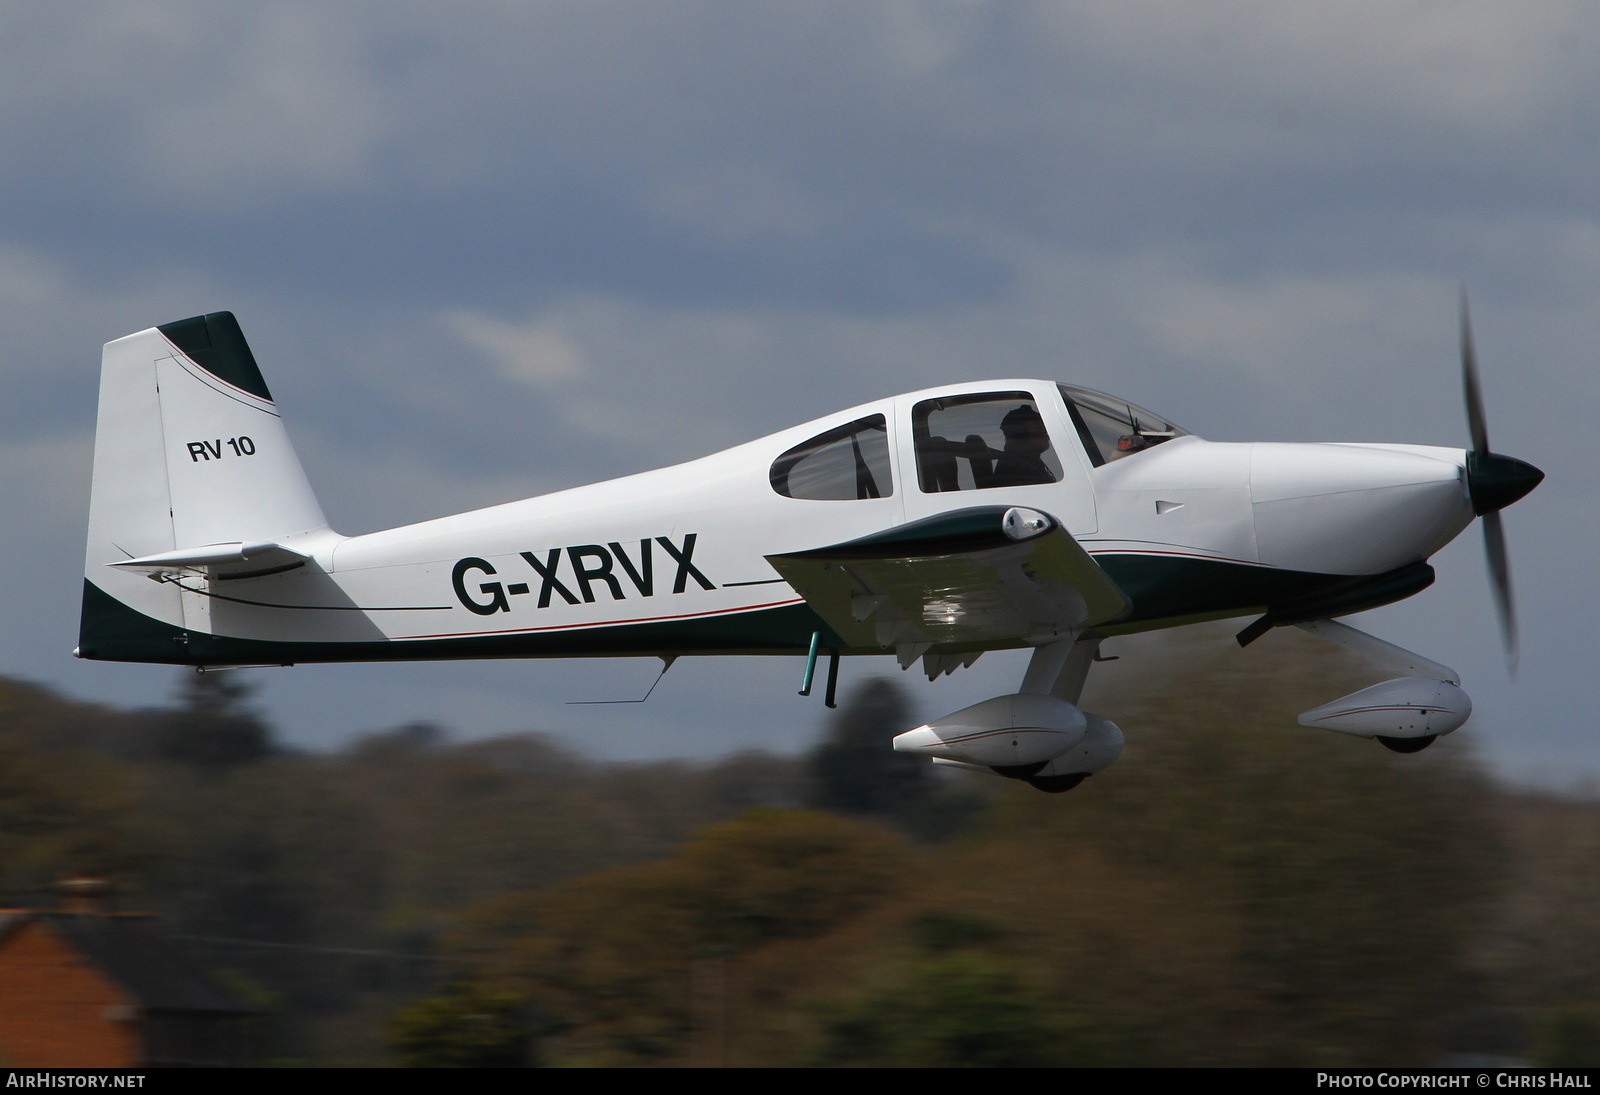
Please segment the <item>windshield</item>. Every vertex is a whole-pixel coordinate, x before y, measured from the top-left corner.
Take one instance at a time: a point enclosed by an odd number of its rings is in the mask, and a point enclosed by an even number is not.
[[[1097,466],[1132,455],[1187,433],[1159,416],[1119,398],[1081,387],[1059,384],[1058,387],[1091,461]]]

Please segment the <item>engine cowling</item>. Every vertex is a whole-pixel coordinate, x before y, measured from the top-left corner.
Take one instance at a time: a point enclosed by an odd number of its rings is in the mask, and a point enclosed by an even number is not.
[[[1446,681],[1423,677],[1403,677],[1381,683],[1343,697],[1301,714],[1298,721],[1303,726],[1322,728],[1358,736],[1405,739],[1427,738],[1450,733],[1465,723],[1472,710],[1470,698],[1458,686]]]
[[[1088,725],[1085,715],[1075,705],[1048,695],[1017,693],[986,700],[899,735],[893,740],[895,750],[989,768],[1020,769],[1044,763],[1069,751],[1084,738]]]

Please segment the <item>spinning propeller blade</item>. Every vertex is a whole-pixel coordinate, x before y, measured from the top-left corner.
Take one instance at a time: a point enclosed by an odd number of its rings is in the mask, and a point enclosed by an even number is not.
[[[1475,513],[1482,517],[1486,551],[1509,672],[1515,674],[1518,661],[1518,644],[1513,592],[1503,525],[1498,511],[1524,496],[1542,481],[1544,472],[1523,461],[1490,452],[1466,292],[1463,287],[1461,299],[1460,326],[1462,372],[1466,411],[1473,447],[1467,458],[1467,482]]]
[[[1467,416],[1474,452],[1487,455],[1489,451],[1485,414],[1482,402],[1468,300],[1463,286],[1460,305],[1460,345],[1463,383]]]
[[[1506,656],[1508,670],[1515,676],[1519,657],[1516,615],[1503,527],[1499,511],[1492,511],[1482,517],[1486,554],[1496,595],[1496,605]]]

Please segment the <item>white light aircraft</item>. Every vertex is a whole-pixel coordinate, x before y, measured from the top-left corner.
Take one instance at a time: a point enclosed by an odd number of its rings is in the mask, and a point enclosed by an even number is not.
[[[1392,667],[1397,677],[1305,713],[1300,721],[1414,752],[1463,724],[1471,709],[1454,671],[1334,621],[1411,595],[1434,581],[1427,559],[1481,515],[1509,659],[1515,656],[1514,617],[1499,510],[1534,489],[1543,473],[1489,449],[1464,298],[1460,339],[1472,450],[1393,444],[1212,443],[1121,399],[1053,381],[1014,379],[956,384],[875,401],[689,463],[353,538],[329,529],[238,323],[225,311],[168,324],[111,341],[104,348],[78,657],[207,667],[353,661],[591,656],[804,655],[806,695],[820,654],[828,654],[827,704],[832,705],[839,655],[894,655],[904,668],[920,659],[930,679],[971,664],[987,649],[1033,648],[1019,689],[897,736],[894,748],[1064,791],[1117,759],[1123,735],[1111,721],[1076,707],[1087,672],[1105,638],[1231,617],[1255,617],[1238,635],[1241,646],[1276,626],[1297,625]]]

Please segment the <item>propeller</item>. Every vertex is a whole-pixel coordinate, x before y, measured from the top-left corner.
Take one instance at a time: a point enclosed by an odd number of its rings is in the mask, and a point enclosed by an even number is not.
[[[1467,456],[1467,485],[1475,514],[1482,517],[1486,555],[1489,565],[1508,668],[1514,675],[1518,659],[1518,642],[1515,609],[1504,531],[1499,511],[1526,495],[1542,481],[1545,473],[1527,462],[1494,453],[1490,450],[1479,380],[1467,295],[1463,287],[1460,311],[1460,335],[1463,385],[1467,416],[1473,446]]]

